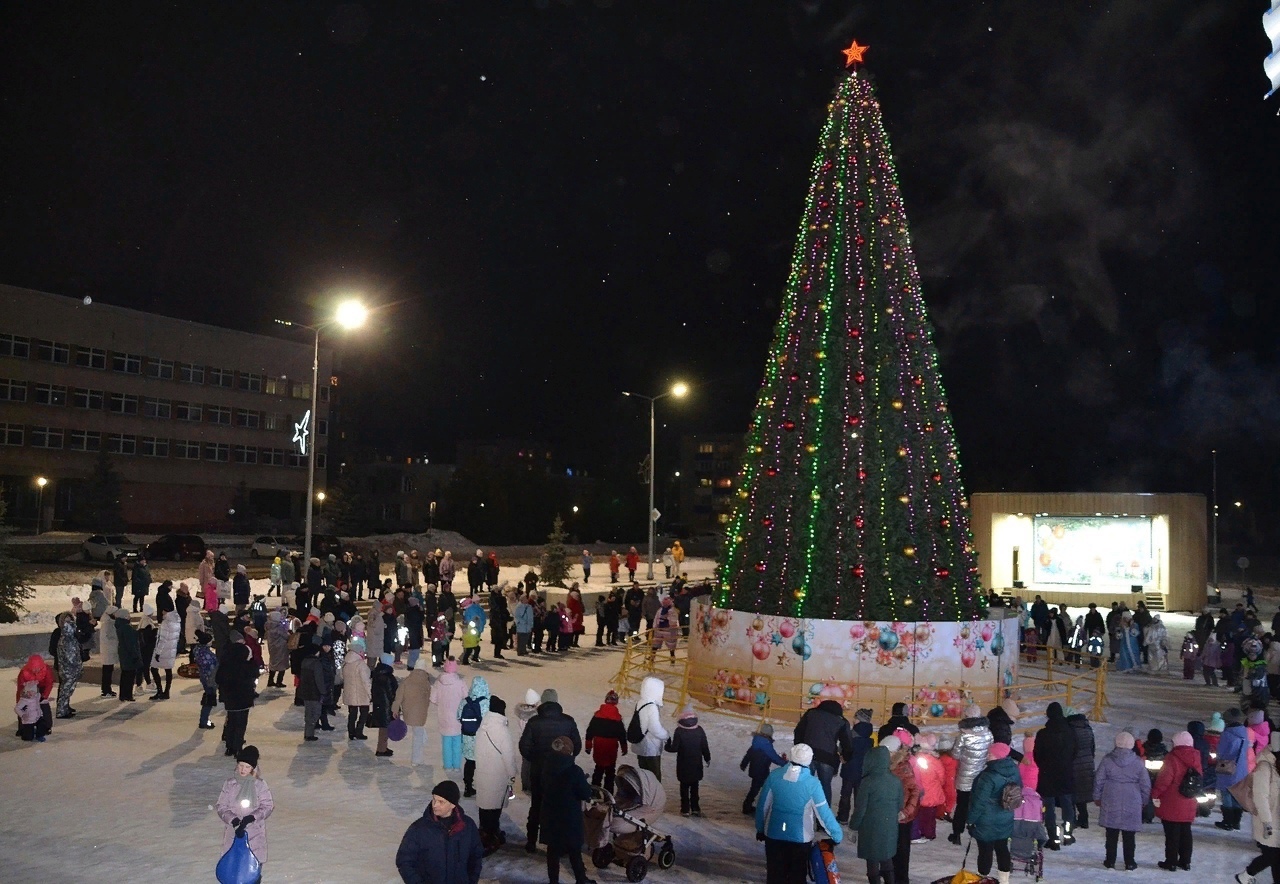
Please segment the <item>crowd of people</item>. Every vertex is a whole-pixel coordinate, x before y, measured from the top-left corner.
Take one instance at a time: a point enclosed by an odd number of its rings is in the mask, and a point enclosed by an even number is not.
[[[435,785],[430,804],[405,834],[395,861],[404,881],[478,881],[485,858],[507,845],[500,812],[518,788],[530,797],[523,849],[545,852],[548,880],[556,882],[566,859],[578,884],[586,884],[581,807],[597,786],[611,793],[629,755],[637,768],[662,781],[664,754],[672,754],[682,816],[701,817],[700,785],[714,750],[691,705],[664,721],[664,681],[646,677],[628,719],[610,690],[582,732],[552,687],[507,704],[479,671],[468,679],[461,668],[481,662],[480,640],[487,626],[494,659],[577,649],[586,630],[581,592],[575,584],[562,604],[548,605],[531,571],[517,587],[498,582],[496,556],[478,551],[467,568],[468,591],[452,594],[452,555],[396,553],[393,578],[381,581],[376,562],[349,556],[312,559],[303,576],[285,556],[272,563],[270,584],[283,603],[272,611],[249,591],[246,571],[211,553],[201,564],[198,588],[161,581],[152,604],[149,574],[103,575],[92,582],[87,605],[74,598],[50,637],[50,658],[32,654],[17,678],[18,735],[24,740],[46,740],[55,719],[75,716],[71,698],[99,630],[103,696],[132,703],[135,689],[149,684],[153,701],[167,700],[182,655],[201,685],[198,728],[215,729],[210,713],[222,703],[224,754],[237,762],[216,804],[227,848],[242,833],[260,862],[266,862],[266,823],[274,804],[246,730],[264,672],[268,689],[284,690],[288,671],[304,746],[319,741],[345,706],[348,742],[363,741],[376,732],[376,757],[391,757],[398,730],[410,738],[410,761],[423,764],[434,724],[444,777]],[[944,837],[953,844],[976,841],[978,872],[1008,883],[1015,860],[1073,847],[1090,820],[1105,831],[1102,866],[1138,868],[1139,832],[1158,819],[1164,832],[1162,870],[1191,869],[1194,820],[1219,805],[1218,829],[1238,831],[1247,811],[1260,853],[1235,879],[1246,884],[1269,867],[1280,881],[1280,780],[1274,767],[1280,739],[1266,715],[1280,652],[1251,609],[1242,605],[1233,613],[1204,611],[1187,637],[1194,669],[1210,668],[1241,694],[1240,704],[1174,734],[1120,732],[1101,757],[1086,715],[1051,702],[1042,728],[1018,740],[1021,711],[1010,699],[988,711],[968,708],[955,733],[921,732],[900,703],[877,729],[871,710],[857,709],[851,722],[836,701],[819,702],[800,717],[789,753],[777,752],[769,724],[757,727],[739,764],[749,783],[742,805],[764,846],[768,882],[801,882],[822,829],[832,848],[852,829],[869,882],[909,882],[912,845]],[[597,646],[610,646],[649,629],[653,655],[687,635],[690,602],[710,586],[692,586],[678,573],[668,592],[622,585],[596,597]],[[1110,636],[1117,661],[1159,667],[1159,654],[1142,659],[1138,637],[1161,637],[1159,617],[1139,621],[1117,604],[1105,620],[1092,605],[1072,631]],[[1027,608],[1027,645],[1055,647],[1052,635],[1066,632],[1066,615],[1038,600]],[[120,602],[125,585],[142,601],[138,612],[111,601],[109,578]],[[362,616],[353,602],[369,592],[373,606]],[[478,822],[466,815],[461,800],[474,798]],[[584,751],[594,764],[588,773],[576,761]],[[1070,632],[1061,651],[1073,651]]]

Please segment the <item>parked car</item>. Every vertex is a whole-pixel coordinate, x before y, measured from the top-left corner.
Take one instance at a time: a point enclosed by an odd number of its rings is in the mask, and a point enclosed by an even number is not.
[[[311,556],[324,558],[331,554],[341,557],[343,553],[343,547],[340,538],[334,535],[312,534]],[[291,544],[294,549],[301,551],[305,549],[305,540],[302,536],[292,539]]]
[[[122,554],[129,558],[136,558],[139,551],[139,546],[131,541],[127,536],[120,534],[106,535],[94,534],[81,543],[84,561],[113,561]]]
[[[256,538],[250,547],[250,556],[254,558],[264,557],[273,558],[283,551],[287,554],[298,551],[301,547],[294,539],[282,536],[263,535]]]
[[[165,534],[145,546],[144,552],[147,559],[153,561],[168,560],[172,561],[193,560],[198,561],[204,557],[207,547],[201,536],[190,534]]]

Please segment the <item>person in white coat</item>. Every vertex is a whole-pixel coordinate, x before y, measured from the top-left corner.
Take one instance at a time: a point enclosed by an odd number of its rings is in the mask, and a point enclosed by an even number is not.
[[[488,710],[484,715],[475,738],[475,787],[481,839],[486,853],[490,853],[506,842],[500,826],[501,812],[520,768],[520,756],[514,744],[507,719],[505,702],[497,696],[490,696],[488,702]]]
[[[151,700],[169,700],[173,676],[173,669],[176,663],[177,649],[182,626],[180,617],[174,609],[169,609],[162,617],[157,634],[155,648],[150,664],[151,674],[156,687],[156,693],[152,696]],[[161,687],[160,670],[164,671],[165,678],[163,688]]]
[[[119,608],[109,603],[100,621],[100,660],[102,669],[101,688],[101,698],[115,697],[116,693],[112,688],[115,665],[119,665],[118,644],[118,635],[114,625],[114,617]]]
[[[665,743],[670,735],[661,722],[661,712],[665,687],[665,683],[659,678],[651,676],[643,680],[640,690],[640,698],[636,707],[643,736],[642,740],[634,746],[640,767],[653,773],[657,779],[661,781],[661,760]]]
[[[1272,873],[1272,881],[1280,881],[1280,776],[1277,772],[1277,755],[1280,751],[1280,731],[1275,731],[1270,735],[1269,748],[1258,754],[1255,768],[1251,776],[1252,794],[1256,810],[1252,815],[1252,835],[1261,853],[1248,864],[1245,871],[1236,875],[1233,880],[1240,884],[1258,884],[1256,876],[1269,868]]]
[[[1169,670],[1167,645],[1169,640],[1167,630],[1159,615],[1156,615],[1149,626],[1143,631],[1143,638],[1148,654],[1149,668],[1151,672],[1167,674]]]

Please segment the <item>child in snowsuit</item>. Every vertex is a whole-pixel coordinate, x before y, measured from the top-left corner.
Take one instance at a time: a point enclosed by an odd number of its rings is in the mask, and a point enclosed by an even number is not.
[[[45,742],[45,731],[39,686],[35,681],[28,681],[23,684],[21,694],[14,709],[19,719],[19,734],[24,741]]]
[[[1190,680],[1194,678],[1195,669],[1199,660],[1199,648],[1193,632],[1187,632],[1184,637],[1180,654],[1183,666],[1183,680]]]
[[[699,797],[699,783],[703,776],[703,762],[710,763],[711,757],[708,740],[705,731],[698,723],[696,714],[691,706],[686,706],[677,719],[677,726],[665,745],[666,751],[676,753],[676,774],[680,786],[681,804],[681,815],[701,816]]]
[[[611,690],[607,694],[604,702],[589,722],[585,735],[585,750],[596,761],[591,780],[593,786],[602,786],[606,792],[613,794],[617,760],[620,748],[623,755],[627,753],[626,731],[618,706],[619,698],[617,693]]]
[[[754,815],[755,810],[754,802],[769,775],[772,765],[785,765],[786,759],[778,754],[773,747],[773,726],[764,722],[753,734],[751,744],[740,763],[740,770],[747,771],[751,779],[751,785],[744,799],[742,811],[744,815]]]
[[[197,632],[197,646],[193,649],[192,658],[198,669],[200,682],[203,689],[199,729],[211,729],[217,726],[209,721],[210,712],[217,704],[217,685],[216,681],[217,659],[210,645],[212,641],[212,634],[202,630]]]

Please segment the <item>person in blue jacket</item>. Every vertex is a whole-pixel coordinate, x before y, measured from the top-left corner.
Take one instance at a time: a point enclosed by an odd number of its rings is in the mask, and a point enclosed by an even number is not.
[[[1239,830],[1244,810],[1228,789],[1248,776],[1247,752],[1250,744],[1250,736],[1244,723],[1241,711],[1235,707],[1224,711],[1223,718],[1226,725],[1220,738],[1217,753],[1217,763],[1221,764],[1225,761],[1233,762],[1236,768],[1230,773],[1220,770],[1216,772],[1218,792],[1222,800],[1222,819],[1213,825],[1224,830]]]
[[[842,840],[843,832],[826,801],[821,783],[809,768],[813,758],[813,749],[804,743],[793,745],[789,762],[769,775],[760,794],[755,813],[757,840],[764,841],[767,868],[766,884],[805,884],[808,874],[811,847],[818,835],[815,823],[820,823],[832,842],[838,844]]]
[[[773,745],[773,727],[767,723],[762,723],[752,737],[751,745],[740,762],[740,770],[747,771],[751,780],[751,785],[743,803],[743,815],[751,815],[755,813],[755,800],[770,773],[773,765],[784,765],[787,761],[777,753]]]

